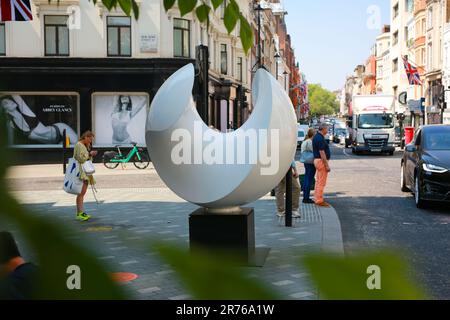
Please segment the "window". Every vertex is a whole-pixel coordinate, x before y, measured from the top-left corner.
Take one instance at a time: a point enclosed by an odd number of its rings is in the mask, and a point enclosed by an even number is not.
[[[428,45],[428,49],[427,56],[428,58],[427,65],[428,63],[427,68],[428,70],[432,70],[433,68],[433,47],[432,43],[429,43]]]
[[[45,56],[69,56],[69,30],[67,24],[68,16],[48,15],[44,17],[45,47]]]
[[[190,21],[182,19],[174,19],[174,57],[181,57],[190,58]]]
[[[6,45],[5,28],[5,24],[1,23],[0,24],[0,56],[5,55],[6,55]]]
[[[397,72],[398,70],[398,58],[397,58],[393,60],[393,72]]]
[[[433,8],[431,8],[433,7],[429,8],[428,13],[428,20],[427,18],[428,25],[428,29],[431,29],[433,26]]]
[[[131,56],[131,17],[113,17],[109,16],[107,18],[108,56]]]
[[[221,19],[224,19],[225,15],[225,12],[227,5],[228,0],[223,0],[222,4],[221,5],[220,11]]]
[[[221,59],[220,58],[221,64],[221,73],[225,75],[227,74],[228,60],[227,45],[225,44],[221,44],[221,51],[220,55]]]
[[[421,59],[422,63],[422,65],[423,67],[426,63],[426,53],[425,48],[423,48],[421,49],[421,53],[422,61]]]
[[[406,10],[408,13],[412,13],[414,10],[414,1],[412,0],[405,0],[405,4]]]
[[[396,31],[395,33],[394,31],[393,38],[393,46],[395,46],[398,42],[398,31]]]
[[[238,57],[237,62],[237,70],[238,68],[237,75],[237,79],[241,82],[243,82],[243,59],[242,57]]]
[[[399,4],[397,3],[393,8],[393,17],[394,19],[398,16],[399,12]]]

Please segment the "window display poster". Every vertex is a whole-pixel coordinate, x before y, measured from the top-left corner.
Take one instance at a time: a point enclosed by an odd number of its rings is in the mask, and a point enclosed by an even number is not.
[[[78,140],[78,95],[74,94],[70,95],[44,94],[15,94],[0,93],[0,110],[4,112],[7,116],[10,136],[9,138],[12,145],[19,146],[32,146],[41,147],[45,145],[51,146],[62,145],[63,139],[64,129],[71,145],[74,145]]]
[[[136,142],[140,146],[145,146],[145,129],[147,114],[149,106],[149,102],[148,95],[142,94],[136,94],[132,95],[126,94],[109,95],[105,94],[94,94],[93,99],[93,119],[95,138],[94,145],[99,146],[131,146],[132,142]]]

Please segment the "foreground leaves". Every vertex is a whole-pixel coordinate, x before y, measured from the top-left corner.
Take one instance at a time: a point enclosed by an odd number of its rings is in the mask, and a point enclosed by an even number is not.
[[[304,258],[303,262],[311,275],[314,282],[318,287],[321,298],[331,300],[410,300],[425,299],[425,296],[419,288],[409,279],[408,275],[409,269],[405,261],[400,258],[399,255],[392,252],[377,252],[348,257],[342,257],[323,255],[311,255]],[[380,271],[381,290],[370,290],[376,283],[376,272]]]
[[[224,254],[213,254],[209,252],[198,252],[192,253],[172,246],[168,246],[162,243],[157,243],[155,248],[161,257],[169,264],[173,267],[180,279],[195,299],[206,300],[274,300],[279,297],[271,290],[265,286],[257,279],[249,278],[247,274],[248,269],[240,268],[236,267],[237,263],[233,258]]]
[[[69,230],[59,225],[55,225],[28,212],[13,198],[9,195],[6,188],[5,175],[10,153],[7,147],[6,116],[0,111],[0,219],[7,220],[13,223],[21,232],[32,251],[36,253],[41,271],[36,299],[121,299],[126,298],[122,291],[112,280],[110,275],[96,259],[94,255],[75,242],[68,239]],[[67,290],[67,280],[70,275],[66,273],[68,267],[74,265],[81,267],[82,283],[82,290]]]

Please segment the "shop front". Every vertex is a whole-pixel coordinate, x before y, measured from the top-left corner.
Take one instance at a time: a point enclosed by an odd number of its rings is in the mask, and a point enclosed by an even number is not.
[[[129,146],[131,142],[136,142],[141,146],[145,146],[145,121],[152,99],[160,87],[168,77],[181,67],[194,61],[187,59],[132,59],[72,58],[56,59],[34,58],[1,58],[0,63],[0,109],[6,113],[8,120],[8,138],[10,147],[17,152],[16,164],[47,163],[56,163],[61,161],[62,137],[65,131],[72,147],[77,141],[79,136],[88,129],[94,131],[96,138],[94,147],[103,150],[110,149],[117,145]]]

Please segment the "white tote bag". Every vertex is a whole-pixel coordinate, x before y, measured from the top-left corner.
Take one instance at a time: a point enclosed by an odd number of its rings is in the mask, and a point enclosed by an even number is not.
[[[65,192],[69,193],[70,194],[79,195],[81,192],[83,186],[83,182],[80,178],[80,169],[79,164],[74,158],[70,158],[68,161],[68,165],[66,171],[63,188]]]
[[[95,172],[95,168],[91,160],[87,160],[89,161],[85,161],[82,165],[82,168],[84,173],[89,176],[93,175]]]

